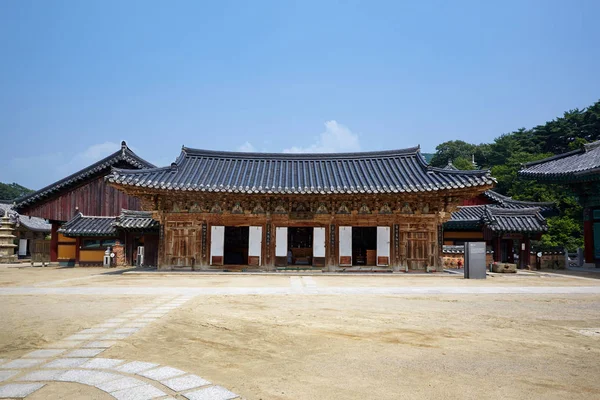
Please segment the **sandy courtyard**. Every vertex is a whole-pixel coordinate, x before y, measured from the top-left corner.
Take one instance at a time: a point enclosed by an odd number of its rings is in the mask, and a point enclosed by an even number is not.
[[[99,357],[107,359],[136,360],[168,366],[200,376],[247,399],[413,399],[417,398],[490,399],[591,399],[600,397],[600,337],[583,334],[589,328],[600,328],[600,281],[547,274],[495,276],[484,281],[467,281],[458,276],[319,276],[155,275],[107,274],[104,269],[0,268],[0,359],[11,360],[82,330],[101,324],[103,320],[123,317],[153,301],[166,311],[138,331],[106,348]],[[27,398],[112,398],[99,390],[74,383],[47,382],[44,387]],[[449,288],[548,288],[548,294],[435,294],[436,289]],[[391,287],[419,287],[432,293],[415,295],[386,295],[367,291]],[[166,308],[151,293],[152,288],[174,291],[163,295],[166,302],[191,289],[186,300]],[[234,288],[265,288],[290,291],[279,294],[238,294]],[[201,288],[232,288],[232,292],[219,295],[203,294]],[[591,290],[587,293],[551,294],[554,288]],[[339,294],[336,288],[364,288],[362,294]],[[171,392],[159,385],[165,393],[184,400],[186,392]],[[146,288],[149,294],[131,294]],[[15,288],[30,294],[13,294]],[[90,294],[73,294],[85,288]],[[7,380],[15,383],[21,374]]]

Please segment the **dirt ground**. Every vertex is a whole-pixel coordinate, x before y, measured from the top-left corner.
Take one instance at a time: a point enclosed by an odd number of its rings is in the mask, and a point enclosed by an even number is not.
[[[538,295],[523,294],[397,295],[310,295],[304,294],[266,295],[200,295],[102,353],[102,357],[154,362],[197,374],[242,395],[246,399],[474,399],[583,399],[600,398],[600,336],[584,336],[577,329],[600,327],[600,294]],[[52,294],[48,295],[0,295],[0,358],[12,359],[147,302],[153,296]],[[290,276],[235,275],[104,275],[105,269],[9,268],[1,267],[0,286],[73,287],[290,287]],[[459,276],[442,275],[344,276],[312,276],[317,287],[461,286],[598,286],[600,281],[552,275],[545,274],[495,276],[484,281],[468,281]],[[104,395],[76,384],[51,383],[30,398],[80,398],[82,393],[102,400]]]
[[[46,345],[67,337],[82,329],[88,328],[122,312],[123,308],[132,308],[145,302],[144,296],[89,296],[45,295],[43,296],[0,296],[0,358],[12,359],[17,358],[30,351],[42,348]]]
[[[166,316],[164,323],[154,325],[108,351],[106,356],[126,358],[145,356],[148,361],[159,362],[197,373],[251,399],[402,399],[431,398],[478,399],[482,398],[511,399],[536,398],[554,399],[599,398],[600,338],[586,337],[568,328],[600,326],[600,296],[574,296],[568,297],[511,295],[501,299],[483,295],[430,297],[364,296],[292,296],[199,297],[184,308]]]

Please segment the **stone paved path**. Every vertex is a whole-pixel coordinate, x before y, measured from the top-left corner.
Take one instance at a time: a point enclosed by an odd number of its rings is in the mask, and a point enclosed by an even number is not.
[[[0,398],[24,398],[52,382],[72,382],[92,386],[119,400],[132,400],[185,398],[192,400],[222,400],[239,399],[238,395],[201,377],[172,367],[139,361],[130,361],[100,357],[101,353],[119,341],[127,338],[190,300],[194,295],[160,297],[147,305],[136,307],[117,316],[51,344],[42,349],[33,351],[18,359],[12,360],[0,359]]]

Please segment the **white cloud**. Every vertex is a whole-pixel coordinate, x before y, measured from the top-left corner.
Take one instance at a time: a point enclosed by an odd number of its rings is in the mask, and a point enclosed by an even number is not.
[[[240,146],[238,146],[237,151],[244,152],[256,152],[256,149],[250,142],[246,141],[245,143]]]
[[[317,137],[315,143],[307,147],[295,146],[283,150],[284,153],[318,153],[341,152],[349,152],[360,151],[361,148],[358,134],[354,133],[347,127],[334,120],[325,121],[325,131],[321,133],[319,137]]]
[[[16,157],[10,160],[10,166],[19,178],[14,180],[27,187],[34,189],[39,189],[82,169],[119,150],[121,147],[120,143],[108,142],[97,144],[93,144],[82,151],[73,155],[61,152],[37,155],[28,157]]]
[[[68,161],[56,167],[61,176],[66,176],[90,165],[115,152],[121,148],[120,143],[108,142],[103,142],[105,143],[95,144],[90,146],[82,152],[76,154]]]

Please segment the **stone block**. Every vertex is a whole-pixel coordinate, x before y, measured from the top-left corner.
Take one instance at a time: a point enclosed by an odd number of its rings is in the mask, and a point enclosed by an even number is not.
[[[166,386],[175,391],[182,391],[196,388],[208,385],[212,383],[196,375],[186,375],[182,376],[160,381],[160,383]]]
[[[157,367],[159,364],[138,361],[134,361],[120,366],[112,369],[119,371],[132,374],[136,374],[142,371]]]
[[[0,366],[0,368],[5,369],[20,369],[33,367],[46,361],[45,359],[18,359],[9,362]]]
[[[205,388],[199,390],[183,394],[187,398],[190,400],[230,400],[239,397],[239,396],[232,392],[220,386],[213,386]]]
[[[125,361],[119,359],[101,358],[94,358],[85,363],[81,365],[81,368],[90,369],[107,369],[115,367],[121,364]]]
[[[174,377],[176,376],[185,374],[185,371],[166,366],[146,371],[139,373],[139,375],[155,380],[159,381]]]
[[[13,384],[9,384],[0,386],[0,398],[23,398],[43,387],[46,384],[36,383],[28,383],[24,384],[17,383]]]
[[[65,349],[45,349],[41,350],[36,350],[29,353],[22,357],[25,358],[49,358],[57,356],[65,351]]]
[[[140,380],[134,378],[127,377],[118,379],[93,385],[97,388],[106,392],[113,392],[126,389],[135,387],[145,385],[146,383]]]
[[[161,396],[166,396],[166,393],[165,393],[153,386],[148,384],[142,386],[138,386],[118,391],[113,392],[110,394],[118,400],[141,400],[150,399]]]
[[[517,264],[507,263],[500,263],[496,262],[492,264],[492,272],[501,273],[516,273],[517,271]]]
[[[90,358],[61,358],[50,362],[43,367],[46,368],[70,368],[77,367],[87,362]]]
[[[80,349],[74,350],[66,354],[65,357],[94,357],[106,350],[101,348],[100,349],[96,348],[91,348],[89,349]]]
[[[0,372],[0,382],[10,379],[10,378],[19,373],[19,371],[5,370],[1,371]]]
[[[65,373],[65,370],[38,370],[30,373],[18,379],[20,381],[54,381],[58,379],[61,375]]]

